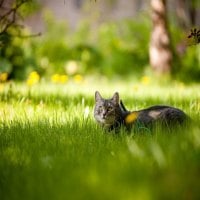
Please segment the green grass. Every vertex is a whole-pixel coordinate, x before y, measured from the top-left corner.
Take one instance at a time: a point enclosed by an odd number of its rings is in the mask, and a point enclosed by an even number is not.
[[[155,85],[137,85],[130,83],[116,82],[108,83],[99,80],[98,85],[90,81],[82,85],[70,83],[65,85],[40,84],[28,89],[26,85],[13,83],[11,88],[8,84],[0,92],[0,199],[16,200],[31,199],[123,199],[145,200],[164,199],[200,199],[199,187],[200,165],[200,113],[200,85],[183,86],[175,84],[169,86],[159,87]],[[132,110],[143,108],[155,104],[169,104],[181,108],[192,117],[196,124],[189,128],[177,132],[167,133],[163,130],[158,130],[152,133],[146,132],[128,134],[122,130],[119,134],[105,134],[101,128],[96,124],[93,118],[94,94],[95,90],[99,90],[104,97],[111,97],[115,91],[119,91],[121,97],[127,107]],[[87,112],[89,108],[89,116]]]

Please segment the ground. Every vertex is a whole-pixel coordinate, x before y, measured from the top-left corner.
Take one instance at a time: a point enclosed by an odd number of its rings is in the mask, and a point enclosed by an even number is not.
[[[200,116],[200,96],[199,92],[200,85],[193,85],[187,86],[182,83],[173,83],[167,86],[155,85],[145,82],[136,83],[120,81],[108,81],[95,79],[77,83],[73,82],[62,84],[47,83],[43,82],[29,86],[24,83],[8,83],[1,86],[0,93],[0,193],[1,199],[107,199],[137,199],[141,200],[160,199],[199,199],[200,153],[200,128],[199,124]],[[100,91],[103,97],[111,97],[115,91],[119,92],[121,98],[128,109],[135,110],[158,104],[165,104],[174,106],[183,110],[194,120],[194,124],[189,129],[185,128],[178,131],[166,132],[162,130],[155,130],[153,133],[145,130],[139,133],[128,134],[123,130],[118,134],[107,134],[97,125],[93,118],[94,94],[96,90]]]

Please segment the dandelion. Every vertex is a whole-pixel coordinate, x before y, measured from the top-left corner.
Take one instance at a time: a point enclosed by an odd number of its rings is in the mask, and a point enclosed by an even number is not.
[[[27,82],[26,82],[28,86],[31,86],[37,84],[39,82],[40,78],[39,74],[35,71],[34,71],[30,73],[28,77]]]
[[[128,124],[132,123],[136,120],[138,116],[138,112],[132,112],[128,115],[127,116],[125,119],[126,124]]]
[[[51,81],[54,83],[62,83],[63,84],[67,82],[68,80],[68,76],[66,75],[55,74],[51,76]]]
[[[0,73],[0,82],[6,82],[8,77],[8,73],[4,72],[5,73]]]
[[[78,74],[74,76],[74,80],[76,83],[80,83],[83,82],[83,76],[79,74]]]
[[[60,75],[58,74],[53,74],[51,77],[51,81],[54,83],[58,83],[59,81],[59,79]]]
[[[59,78],[60,83],[66,83],[68,80],[68,76],[66,75],[60,75],[60,80]]]
[[[4,84],[1,84],[0,82],[0,92],[4,90]]]
[[[143,76],[141,79],[142,84],[144,85],[148,85],[149,84],[151,80],[150,81],[150,77],[146,76]]]

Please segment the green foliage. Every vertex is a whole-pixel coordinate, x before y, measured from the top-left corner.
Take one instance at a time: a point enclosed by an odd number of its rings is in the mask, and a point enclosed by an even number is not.
[[[99,50],[101,50],[103,58],[101,68],[101,72],[107,75],[111,75],[115,73],[119,75],[126,75],[132,73],[137,76],[138,74],[143,72],[144,68],[148,63],[148,48],[149,32],[150,32],[148,24],[144,21],[138,22],[131,20],[124,20],[117,23],[109,23],[101,25],[99,31],[99,39],[98,37],[99,45]],[[142,36],[141,34],[142,31]]]
[[[165,88],[150,86],[141,87],[138,91],[131,90],[133,83],[124,82],[104,84],[97,81],[84,85],[58,86],[46,84],[32,87],[29,92],[24,84],[15,84],[11,88],[8,84],[0,94],[0,175],[0,190],[1,198],[5,200],[41,199],[140,199],[145,200],[168,199],[199,199],[199,183],[200,149],[199,122],[200,116],[199,93],[196,92],[200,85],[183,88],[175,85]],[[107,91],[108,96],[112,95],[118,83],[121,97],[129,109],[139,109],[149,105],[167,102],[182,109],[190,115],[197,123],[188,129],[168,133],[159,129],[152,133],[143,131],[139,133],[132,132],[129,136],[123,129],[118,135],[105,133],[93,120],[94,90],[100,86],[102,91]]]
[[[32,14],[33,14],[41,8],[41,6],[38,1],[39,0],[17,0],[16,2],[24,1],[25,3],[19,8],[19,12],[21,17],[25,18],[31,15]]]
[[[200,79],[200,46],[199,44],[197,45],[189,46],[183,58],[182,56],[182,63],[183,69],[180,75],[181,75],[182,79],[188,81],[199,81]]]
[[[1,22],[0,43],[0,61],[1,61],[0,65],[1,69],[0,72],[5,72],[9,74],[9,78],[23,80],[26,76],[28,71],[32,71],[32,69],[37,68],[36,63],[36,59],[34,58],[32,45],[27,38],[32,36],[30,32],[21,25],[19,23],[19,18],[20,20],[24,17],[27,17],[30,13],[35,11],[37,7],[36,1],[28,0],[17,0],[12,2],[12,4],[4,5],[5,1],[2,1],[1,7],[2,13],[7,13],[0,17]]]
[[[63,72],[64,70],[64,65],[68,57],[68,46],[66,42],[67,26],[63,23],[56,23],[53,18],[51,14],[52,13],[46,12],[45,15],[46,29],[46,33],[41,36],[35,45],[35,49],[36,57],[38,64],[41,63],[42,58],[46,58],[49,65],[45,66],[41,66],[39,67],[43,67],[44,70],[47,70],[45,72],[51,73],[56,71],[59,72]]]
[[[173,72],[173,76],[183,81],[188,82],[197,81],[197,83],[200,79],[200,45],[195,43],[194,44],[193,38],[189,39],[188,37],[188,33],[184,32],[180,29],[176,28],[178,27],[172,24],[171,26],[171,30],[172,42],[174,50],[174,59]]]
[[[0,69],[0,73],[10,73],[12,71],[12,67],[10,62],[8,60],[1,57],[0,58],[0,66],[1,64]]]
[[[23,46],[23,39],[21,40],[22,44],[18,43],[19,46],[6,44],[4,48],[8,48],[12,47],[12,55],[15,55],[15,49],[18,49],[18,54],[20,54],[21,62],[16,65],[13,61],[11,61],[13,78],[21,78],[27,74],[27,71],[38,68],[39,72],[45,75],[50,75],[54,73],[65,73],[67,62],[73,60],[77,61],[81,67],[80,72],[86,74],[91,72],[105,74],[103,75],[112,76],[113,74],[122,75],[126,75],[132,72],[136,75],[141,74],[148,61],[148,48],[149,28],[147,22],[141,23],[129,20],[125,20],[118,22],[104,23],[99,26],[94,35],[94,31],[87,21],[81,23],[78,29],[71,33],[66,26],[64,22],[57,23],[51,13],[47,11],[45,15],[46,29],[45,33],[39,38],[30,38],[25,42],[29,45]],[[26,64],[25,60],[27,59],[26,51],[30,52],[28,59],[31,63]],[[10,56],[5,53],[1,55],[10,60]],[[144,36],[141,36],[141,32],[143,32]],[[18,74],[18,69],[22,72]]]
[[[65,68],[64,67],[67,61],[72,60],[78,61],[82,66],[81,73],[98,72],[105,75],[112,76],[113,74],[126,75],[132,72],[136,74],[141,73],[148,62],[148,45],[149,31],[148,22],[140,23],[129,20],[114,23],[104,23],[100,25],[98,29],[95,30],[95,37],[94,35],[94,31],[87,22],[83,22],[75,32],[71,33],[66,28],[63,23],[56,23],[50,14],[47,21],[47,32],[38,44],[36,50],[37,58],[47,57],[51,65],[51,69],[47,69],[52,72],[64,72]],[[141,37],[141,32],[144,34]]]
[[[0,58],[2,62],[1,63],[1,71],[4,72],[2,71],[9,73],[10,78],[17,79],[24,79],[28,72],[29,71],[35,68],[37,68],[35,64],[35,60],[32,54],[32,48],[30,42],[25,39],[26,38],[16,37],[8,37],[8,39],[4,40],[4,44],[0,50]],[[25,31],[20,31],[20,33],[24,34],[28,33]],[[17,32],[14,30],[12,30],[12,34],[13,33]]]
[[[27,75],[30,71],[37,70],[40,75],[48,77],[56,73],[68,73],[67,66],[70,61],[74,61],[79,65],[77,72],[86,75],[91,73],[105,75],[108,77],[119,76],[123,77],[130,75],[135,78],[139,78],[148,71],[149,65],[149,41],[151,29],[149,20],[140,17],[136,20],[125,19],[115,22],[105,22],[100,24],[94,28],[92,24],[91,20],[82,20],[76,30],[71,31],[65,21],[57,22],[51,12],[46,11],[44,16],[45,22],[45,32],[39,38],[13,38],[12,40],[3,35],[5,44],[1,50],[0,57],[6,60],[5,66],[9,66],[10,74],[10,78],[19,79],[26,79]],[[176,48],[181,41],[185,42],[188,36],[172,25],[171,29],[174,52],[173,77],[185,81],[199,81],[200,73],[199,45],[189,46],[184,47],[185,51],[181,55],[177,55]],[[13,32],[17,30],[9,30]]]

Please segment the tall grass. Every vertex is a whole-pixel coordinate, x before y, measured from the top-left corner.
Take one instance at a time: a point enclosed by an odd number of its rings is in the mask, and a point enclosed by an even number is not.
[[[0,199],[107,199],[137,199],[141,200],[160,199],[200,199],[199,191],[200,161],[200,128],[199,124],[200,102],[199,85],[190,86],[176,85],[165,87],[137,85],[131,83],[115,82],[110,84],[104,83],[100,84],[88,82],[83,85],[70,83],[66,85],[41,84],[28,89],[24,84],[14,84],[11,88],[8,84],[0,93]],[[156,104],[169,104],[181,108],[192,117],[196,124],[187,129],[167,133],[163,130],[158,130],[152,133],[146,132],[128,134],[123,130],[118,134],[107,134],[93,121],[93,108],[94,104],[93,97],[95,90],[99,90],[104,97],[111,97],[115,91],[119,91],[120,95],[127,107],[133,110]]]

